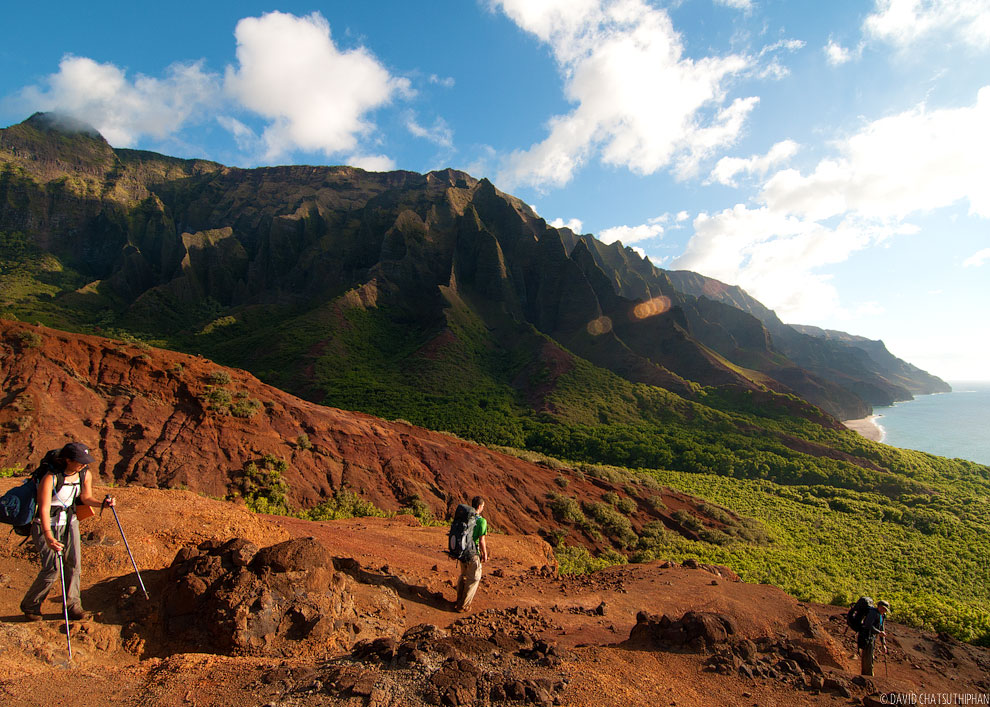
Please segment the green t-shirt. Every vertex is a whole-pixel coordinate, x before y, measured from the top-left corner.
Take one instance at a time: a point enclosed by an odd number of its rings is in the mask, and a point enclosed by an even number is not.
[[[479,542],[481,537],[485,536],[487,533],[487,520],[483,517],[479,515],[474,526],[473,537],[476,547],[480,551]]]

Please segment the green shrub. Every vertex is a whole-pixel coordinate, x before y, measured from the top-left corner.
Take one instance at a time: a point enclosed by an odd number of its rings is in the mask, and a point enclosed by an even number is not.
[[[224,388],[216,387],[207,391],[204,398],[207,405],[207,409],[223,415],[229,414],[232,401],[232,397],[231,392]]]
[[[689,530],[695,531],[695,532],[699,531],[704,527],[701,521],[695,516],[683,509],[679,509],[672,514],[673,519],[677,521],[680,525]]]
[[[667,510],[667,506],[660,495],[652,495],[646,499],[646,503],[653,509],[658,512],[661,512]]]
[[[42,342],[42,337],[40,333],[33,331],[21,331],[17,336],[22,346],[26,348],[37,348],[41,346]]]
[[[620,498],[617,493],[613,491],[609,491],[602,495],[602,500],[611,505],[616,506],[619,502]]]
[[[245,466],[240,481],[240,490],[248,508],[256,512],[278,515],[286,515],[290,513],[286,496],[289,487],[281,476],[288,468],[287,462],[267,453],[261,458],[260,463],[250,462]]]
[[[399,510],[399,514],[407,514],[412,515],[418,519],[421,525],[427,526],[440,525],[444,525],[444,523],[439,522],[435,519],[429,507],[418,495],[414,495],[405,501],[402,508]]]
[[[251,418],[264,407],[261,402],[252,398],[246,399],[240,399],[230,405],[229,409],[231,415],[241,418]]]
[[[560,575],[586,574],[612,566],[627,563],[626,558],[619,553],[608,551],[595,558],[585,547],[577,546],[558,545],[554,550],[558,565],[558,571]]]
[[[579,524],[587,523],[587,519],[576,499],[567,496],[551,493],[549,496],[549,507],[555,519],[560,522]]]
[[[211,385],[220,386],[228,385],[233,381],[230,375],[227,371],[219,370],[214,372],[209,376],[208,381]]]
[[[558,475],[554,480],[557,485],[563,489],[569,485],[569,479],[562,475]]]
[[[296,445],[299,449],[304,450],[310,450],[313,446],[307,434],[303,433],[297,437],[296,441]]]
[[[358,517],[390,517],[392,514],[377,507],[348,488],[339,488],[334,492],[333,496],[314,507],[298,514],[300,518],[316,521],[324,521],[337,520]]]
[[[638,537],[632,528],[630,520],[621,514],[613,507],[606,503],[582,503],[582,510],[599,524],[604,535],[614,542],[625,548],[634,547],[638,541]]]
[[[623,497],[618,502],[616,506],[619,511],[625,515],[629,515],[635,512],[638,508],[636,501],[628,497]]]

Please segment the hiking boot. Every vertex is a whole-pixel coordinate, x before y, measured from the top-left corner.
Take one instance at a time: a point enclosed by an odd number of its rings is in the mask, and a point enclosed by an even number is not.
[[[23,613],[25,620],[31,622],[35,622],[42,621],[43,617],[41,613],[37,612],[29,611],[23,611]]]
[[[68,617],[73,620],[85,620],[90,618],[90,613],[84,610],[80,607],[73,607],[68,609]]]

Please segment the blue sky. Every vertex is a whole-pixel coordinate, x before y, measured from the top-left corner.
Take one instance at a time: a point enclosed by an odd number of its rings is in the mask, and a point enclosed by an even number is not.
[[[14,124],[39,109],[69,112],[96,126],[112,144],[247,167],[274,164],[354,164],[371,170],[460,168],[530,202],[548,221],[635,247],[661,267],[691,269],[743,287],[788,320],[884,339],[892,352],[949,380],[990,379],[990,44],[990,0],[882,0],[800,3],[783,0],[439,0],[423,3],[371,2],[53,3],[5,8],[5,41],[0,47],[0,125]]]

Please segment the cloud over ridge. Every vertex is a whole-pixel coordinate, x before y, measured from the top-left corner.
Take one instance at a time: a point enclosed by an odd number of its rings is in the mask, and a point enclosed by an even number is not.
[[[225,77],[226,91],[243,106],[271,121],[263,133],[267,159],[275,159],[297,149],[322,152],[327,155],[357,149],[360,138],[372,132],[374,126],[367,117],[368,113],[391,102],[394,96],[411,93],[408,80],[395,77],[364,47],[344,51],[338,50],[331,37],[329,22],[317,12],[303,18],[276,11],[257,18],[243,18],[235,28],[238,67],[228,66]]]
[[[510,185],[563,186],[583,164],[596,155],[606,164],[625,167],[638,174],[650,174],[672,164],[681,176],[693,175],[700,160],[735,140],[758,98],[739,98],[726,105],[725,81],[751,68],[754,60],[739,53],[695,59],[685,57],[682,42],[667,13],[640,0],[494,0],[494,4],[521,28],[549,46],[563,78],[566,98],[576,107],[569,113],[550,118],[548,137],[527,149],[513,152],[505,162],[498,181]]]
[[[821,267],[845,261],[853,253],[902,234],[919,232],[907,218],[964,202],[973,216],[990,219],[990,136],[984,127],[990,123],[990,85],[979,90],[973,105],[929,111],[923,104],[901,113],[873,121],[836,145],[836,154],[823,159],[807,174],[794,169],[779,170],[766,180],[753,205],[740,204],[713,214],[702,213],[694,221],[695,234],[674,267],[694,270],[743,287],[787,319],[812,320],[839,309],[838,296],[827,275],[817,272]],[[976,256],[970,266],[983,261]]]

